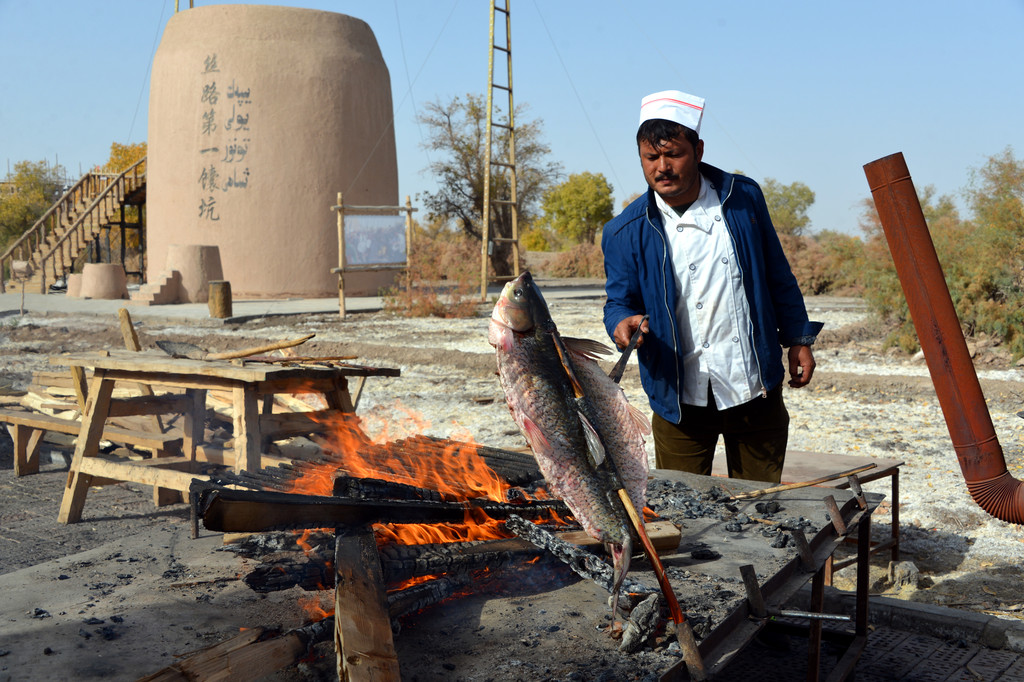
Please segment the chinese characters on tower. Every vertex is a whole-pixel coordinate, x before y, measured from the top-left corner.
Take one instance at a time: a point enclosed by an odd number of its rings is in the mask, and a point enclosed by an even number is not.
[[[248,87],[240,87],[233,77],[230,81],[222,75],[216,54],[210,54],[203,60],[203,81],[200,95],[201,111],[200,144],[201,169],[197,181],[201,189],[198,210],[199,220],[220,221],[218,201],[225,193],[248,189],[250,172],[246,159],[250,143],[250,119],[251,93]]]

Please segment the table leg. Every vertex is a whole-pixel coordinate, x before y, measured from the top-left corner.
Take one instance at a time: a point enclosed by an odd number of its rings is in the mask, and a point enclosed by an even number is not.
[[[206,398],[208,392],[204,389],[186,389],[188,407],[184,417],[183,432],[183,455],[188,458],[191,464],[190,471],[196,473],[196,464],[197,448],[200,443],[204,442],[205,436]]]
[[[899,469],[897,468],[892,475],[891,490],[892,499],[891,522],[891,536],[893,540],[893,545],[891,551],[891,560],[897,563],[900,559],[900,532],[899,511],[900,501],[899,484]]]
[[[348,383],[346,377],[340,376],[336,378],[335,387],[324,395],[328,408],[337,410],[348,413],[354,413],[355,411],[351,396],[348,390]]]
[[[257,471],[261,468],[262,446],[262,439],[260,430],[258,396],[254,386],[249,384],[244,384],[233,388],[234,438],[235,459],[234,472],[249,471]]]
[[[10,424],[8,428],[12,440],[14,451],[14,471],[16,476],[21,476],[38,473],[40,461],[40,453],[44,430],[21,424]]]
[[[80,431],[75,448],[57,521],[65,524],[78,522],[81,517],[86,495],[93,476],[79,473],[83,459],[97,454],[105,423],[109,413],[114,381],[106,379],[106,374],[104,370],[97,369],[87,397]]]
[[[78,366],[70,366],[70,372],[80,412],[84,415],[86,408],[86,400],[88,392],[85,372],[85,368]]]

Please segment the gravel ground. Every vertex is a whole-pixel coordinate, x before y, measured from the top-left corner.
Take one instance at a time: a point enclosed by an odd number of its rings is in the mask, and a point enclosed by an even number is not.
[[[925,364],[904,354],[882,351],[880,338],[857,300],[808,298],[811,317],[826,322],[826,330],[815,350],[818,367],[811,387],[799,391],[787,389],[785,394],[792,420],[791,449],[901,460],[900,520],[904,558],[914,562],[923,574],[918,589],[905,589],[895,596],[1017,617],[1021,607],[1019,593],[1024,551],[1022,528],[993,519],[969,498]],[[493,349],[486,342],[487,310],[474,319],[400,319],[384,313],[355,314],[342,321],[332,314],[270,319],[236,325],[178,325],[153,319],[137,326],[144,348],[161,338],[190,340],[215,350],[316,332],[317,337],[302,349],[310,355],[356,354],[360,363],[401,368],[401,378],[369,380],[357,408],[369,433],[392,439],[419,433],[474,441],[497,447],[522,447],[523,440],[508,414],[494,371]],[[116,320],[53,315],[43,317],[7,318],[0,327],[0,383],[22,389],[34,370],[49,369],[48,353],[120,346]],[[1024,391],[1024,373],[994,348],[981,348],[976,359],[992,417],[1010,472],[1019,478],[1024,461],[1020,436],[1024,423],[1016,414]],[[561,299],[550,304],[562,335],[607,340],[600,322],[601,299]],[[647,406],[634,369],[623,378],[623,387],[633,404]],[[885,561],[875,558],[875,591],[892,593],[885,579]],[[874,518],[874,530],[881,536],[890,525],[890,507],[884,504]],[[870,491],[889,495],[888,478],[864,486]]]

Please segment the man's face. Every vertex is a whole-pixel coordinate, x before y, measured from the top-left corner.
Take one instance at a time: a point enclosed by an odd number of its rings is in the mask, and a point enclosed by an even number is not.
[[[699,140],[695,148],[680,134],[674,139],[662,141],[661,146],[655,147],[643,140],[639,146],[639,153],[645,178],[652,189],[656,192],[671,206],[678,206],[696,200],[700,189],[698,165],[703,156],[703,140]]]

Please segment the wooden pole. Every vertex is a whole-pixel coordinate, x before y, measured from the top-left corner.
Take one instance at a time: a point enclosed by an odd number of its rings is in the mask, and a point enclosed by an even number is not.
[[[340,317],[345,318],[346,314],[344,279],[345,257],[344,216],[343,193],[337,192],[337,221],[338,243],[338,264],[337,271],[338,279],[339,309]]]
[[[735,500],[753,499],[767,494],[806,487],[812,486],[856,474],[871,469],[876,468],[876,464],[872,463],[846,471],[821,477],[813,480],[780,485],[768,488],[734,495],[728,499]]]
[[[625,489],[620,487],[617,492],[634,528],[637,532],[646,555],[651,563],[669,609],[671,617],[676,627],[677,640],[681,649],[690,679],[699,682],[707,679],[703,660],[700,654],[691,625],[683,613],[660,558],[646,531],[642,518]]]
[[[406,236],[406,262],[408,267],[410,250],[412,246],[413,234],[412,214],[413,210],[411,202],[411,197],[407,194],[405,208],[406,206],[406,218],[405,222]]]

